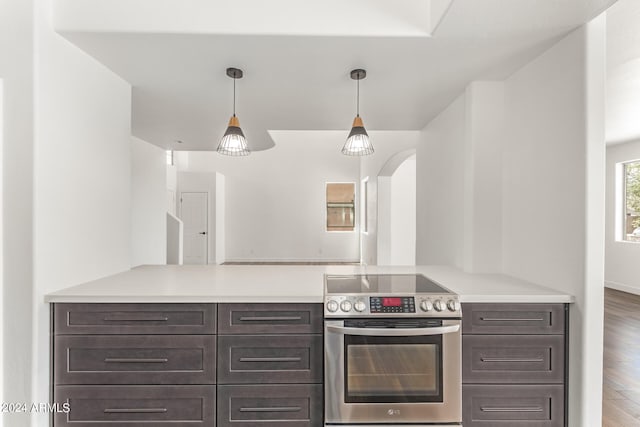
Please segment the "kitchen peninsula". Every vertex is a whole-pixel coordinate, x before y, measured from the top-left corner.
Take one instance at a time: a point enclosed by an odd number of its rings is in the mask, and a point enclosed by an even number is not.
[[[377,277],[394,278],[404,285],[423,274],[430,287],[444,286],[444,301],[424,296],[396,298],[370,298],[374,301],[406,300],[406,307],[389,307],[394,312],[407,311],[400,328],[412,328],[412,317],[422,318],[421,328],[431,324],[432,329],[452,332],[451,337],[415,339],[403,338],[404,334],[419,336],[420,329],[382,330],[380,337],[373,338],[379,347],[386,341],[394,343],[387,348],[396,352],[404,342],[407,349],[425,351],[435,343],[440,356],[431,360],[432,367],[397,364],[401,360],[421,360],[419,355],[397,358],[394,369],[406,369],[421,387],[432,383],[430,372],[452,372],[448,380],[440,375],[438,390],[449,390],[444,398],[426,397],[428,402],[448,402],[467,427],[485,427],[507,419],[513,426],[566,427],[566,369],[568,308],[574,297],[508,276],[469,274],[446,266],[227,266],[145,266],[46,295],[46,301],[52,304],[52,401],[68,403],[72,411],[55,415],[53,427],[85,427],[97,422],[112,426],[151,421],[154,425],[238,427],[320,427],[338,391],[330,389],[339,380],[327,367],[328,360],[340,367],[346,350],[335,352],[328,344],[322,313],[325,302],[331,315],[330,301],[325,291],[325,276],[348,281],[350,277],[366,277],[361,284],[370,293]],[[412,411],[408,406],[390,411],[385,404],[377,422],[395,424],[391,416]],[[353,299],[356,312],[368,311],[369,298]],[[430,423],[419,404],[414,422]],[[449,316],[453,320],[424,320],[430,309],[435,317]],[[423,381],[416,378],[418,371],[425,370]],[[383,363],[384,378],[392,372]],[[382,319],[371,319],[379,329]],[[373,328],[365,336],[381,330]]]
[[[422,274],[458,294],[462,303],[480,302],[495,303],[573,303],[573,296],[508,276],[488,274],[469,274],[448,266],[281,266],[265,265],[193,266],[160,265],[156,266],[140,266],[124,272],[48,294],[45,298],[46,302],[107,303],[163,302],[167,303],[206,302],[245,303],[323,303],[324,275],[373,274]]]

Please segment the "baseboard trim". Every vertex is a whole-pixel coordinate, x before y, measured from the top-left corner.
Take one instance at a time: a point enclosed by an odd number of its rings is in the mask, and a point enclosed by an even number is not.
[[[320,265],[329,264],[333,264],[337,265],[344,264],[359,264],[361,260],[348,260],[340,259],[342,260],[320,259],[226,259],[223,264],[245,264],[249,263],[264,264],[322,264]]]
[[[621,291],[637,295],[640,295],[640,288],[633,286],[616,282],[610,281],[605,281],[605,287],[612,289]]]

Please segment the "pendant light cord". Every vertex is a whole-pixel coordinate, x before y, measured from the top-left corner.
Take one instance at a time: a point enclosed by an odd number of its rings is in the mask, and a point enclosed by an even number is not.
[[[233,80],[233,115],[235,118],[236,114],[236,77],[234,77]]]
[[[359,118],[359,84],[360,80],[358,77],[357,82],[357,115]]]

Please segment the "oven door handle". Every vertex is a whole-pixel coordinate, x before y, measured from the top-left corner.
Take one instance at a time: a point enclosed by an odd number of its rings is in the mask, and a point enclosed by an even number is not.
[[[419,336],[438,335],[458,332],[460,328],[459,324],[453,325],[438,327],[416,328],[361,328],[347,327],[332,325],[326,325],[327,331],[346,335],[369,336]]]

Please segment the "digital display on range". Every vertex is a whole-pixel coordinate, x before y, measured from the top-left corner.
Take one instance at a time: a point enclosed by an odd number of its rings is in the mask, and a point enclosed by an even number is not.
[[[382,298],[382,306],[385,307],[393,307],[398,306],[398,307],[402,305],[402,299],[400,298],[394,298],[384,297],[386,298]]]
[[[415,313],[415,304],[414,297],[370,297],[370,313]]]

